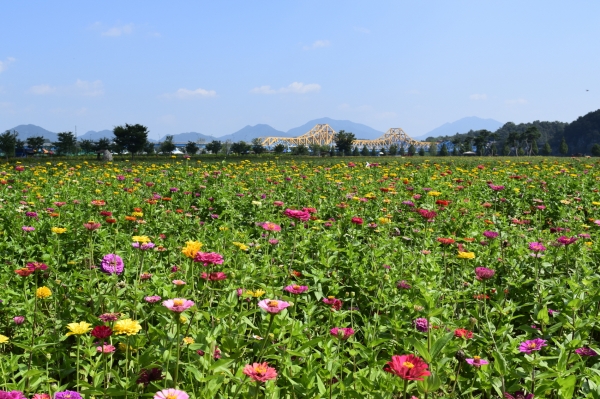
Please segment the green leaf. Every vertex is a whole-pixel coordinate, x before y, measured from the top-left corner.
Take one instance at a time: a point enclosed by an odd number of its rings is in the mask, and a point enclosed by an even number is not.
[[[565,378],[558,378],[557,381],[560,387],[559,390],[559,397],[562,399],[572,399],[573,395],[577,378],[574,374],[570,376]]]
[[[507,368],[506,361],[502,354],[498,351],[494,351],[494,368],[500,375],[505,376],[507,373]]]
[[[413,338],[412,340],[411,338],[411,342],[415,348],[419,353],[424,360],[428,363],[431,363],[431,357],[429,352],[422,342],[419,340]]]
[[[430,355],[432,359],[437,358],[436,357],[441,351],[448,342],[453,338],[454,334],[455,333],[451,332],[449,333],[448,333],[436,340],[432,346]]]

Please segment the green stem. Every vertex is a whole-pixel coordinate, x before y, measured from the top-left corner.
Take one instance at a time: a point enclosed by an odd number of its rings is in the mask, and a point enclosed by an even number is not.
[[[406,399],[407,399],[407,394],[408,380],[404,380],[403,394],[403,398]]]
[[[79,390],[79,383],[80,363],[80,337],[81,336],[77,335],[77,357],[76,381],[76,389]]]
[[[178,378],[178,373],[180,358],[181,343],[180,340],[180,327],[181,323],[179,321],[177,324],[177,333],[175,339],[175,340],[177,347],[177,356],[175,372],[174,377],[174,388],[177,388]]]
[[[275,315],[274,313],[271,313],[269,322],[268,327],[266,333],[263,338],[263,344],[261,349],[259,353],[259,358],[258,356],[257,363],[258,361],[259,363],[262,358],[265,348],[267,339],[270,332]]]

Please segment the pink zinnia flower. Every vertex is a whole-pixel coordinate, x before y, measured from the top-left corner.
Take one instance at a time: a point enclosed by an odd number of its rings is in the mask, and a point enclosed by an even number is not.
[[[587,347],[583,347],[575,350],[575,354],[576,353],[581,356],[588,356],[590,357],[599,355],[592,349]]]
[[[358,225],[362,225],[363,223],[363,219],[359,217],[352,217],[351,222],[352,223]]]
[[[495,272],[494,270],[483,267],[476,267],[475,270],[476,278],[481,281],[490,279],[494,276]]]
[[[216,264],[223,264],[224,259],[222,255],[218,253],[210,252],[211,253],[201,252],[197,252],[194,258],[194,262],[199,262],[203,264],[203,266],[206,266]]]
[[[400,355],[402,356],[393,355],[391,361],[384,366],[384,371],[391,373],[405,380],[410,380],[423,381],[425,376],[429,376],[432,374],[427,370],[429,365],[420,358],[411,354],[409,355]]]
[[[547,248],[541,243],[539,242],[532,242],[530,243],[529,244],[529,249],[535,252],[541,252],[546,251]]]
[[[350,336],[354,335],[355,331],[351,328],[345,328],[335,327],[330,330],[330,334],[333,336],[342,340],[347,340]]]
[[[275,379],[277,375],[275,368],[269,367],[265,361],[264,363],[254,363],[251,365],[246,365],[243,370],[243,373],[255,381],[260,382],[264,382]]]
[[[108,344],[104,344],[100,346],[97,346],[96,349],[99,354],[100,353],[107,354],[112,353],[114,352],[116,348],[112,345]]]
[[[265,230],[269,231],[273,231],[277,232],[281,231],[281,226],[271,222],[265,222],[261,224],[258,225],[261,227]]]
[[[180,313],[188,309],[193,306],[194,306],[195,303],[193,301],[182,298],[176,298],[174,299],[170,299],[163,302],[162,304],[170,310],[174,312]]]
[[[341,300],[334,297],[327,297],[329,298],[324,298],[322,299],[323,303],[327,304],[332,306],[332,309],[338,311],[340,310],[342,306],[342,302]]]
[[[158,392],[154,395],[153,399],[188,399],[189,395],[183,391],[175,389],[169,388],[171,389],[166,389]]]
[[[49,394],[45,393],[38,393],[33,395],[32,399],[51,399],[51,396]]]
[[[297,219],[304,222],[310,220],[310,213],[305,211],[299,210],[286,209],[284,212],[284,215],[290,218]]]
[[[281,207],[285,204],[281,201],[274,201],[273,204],[274,206],[278,206]]]
[[[143,299],[148,303],[155,303],[161,300],[161,297],[156,295],[152,296],[147,296]]]
[[[290,293],[295,294],[301,294],[307,291],[308,290],[308,286],[291,285],[284,287],[284,290]]]
[[[182,280],[180,280],[176,279],[178,280],[173,280],[172,283],[177,286],[181,286],[186,284],[186,282]]]
[[[258,306],[262,309],[269,313],[276,314],[280,312],[286,308],[290,306],[290,303],[283,301],[277,300],[265,299],[259,302],[258,301]]]
[[[526,353],[529,354],[533,352],[534,351],[538,351],[542,349],[542,347],[547,346],[547,341],[543,339],[539,338],[537,338],[533,340],[528,340],[520,344],[519,348],[520,352]]]
[[[25,319],[25,317],[23,316],[15,316],[13,319],[14,323],[18,325],[20,325],[24,323]]]
[[[485,365],[489,364],[489,361],[482,359],[478,356],[474,356],[474,358],[468,358],[464,360],[467,362],[467,363],[476,367],[482,367],[480,366]]]
[[[228,277],[227,276],[224,272],[214,272],[210,273],[202,273],[200,278],[211,281],[217,281],[224,280]]]
[[[573,237],[569,238],[565,236],[562,236],[557,239],[557,243],[561,244],[562,245],[567,246],[573,243],[578,239],[577,237]]]

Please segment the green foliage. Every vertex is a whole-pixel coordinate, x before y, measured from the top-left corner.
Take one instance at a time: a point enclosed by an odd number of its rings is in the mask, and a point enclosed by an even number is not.
[[[559,147],[559,152],[564,156],[566,156],[568,154],[569,150],[569,148],[566,141],[564,137],[563,137]]]
[[[361,150],[361,155],[364,156],[369,156],[370,154],[370,152],[366,145],[364,145]]]
[[[408,148],[408,155],[410,156],[414,156],[416,152],[416,148],[412,143]]]
[[[580,117],[564,128],[564,135],[554,137],[553,143],[555,147],[562,146],[562,139],[566,140],[566,144],[571,153],[590,153],[592,145],[596,143],[600,143],[600,109]]]
[[[285,146],[282,144],[278,144],[274,147],[273,151],[277,154],[282,154],[285,150]]]
[[[137,153],[142,151],[145,147],[149,131],[147,127],[140,124],[130,125],[126,124],[123,126],[116,126],[113,130],[115,147],[119,153],[126,149],[130,153],[132,158]]]
[[[541,153],[542,155],[546,156],[550,156],[552,153],[552,149],[549,143],[547,142],[546,142],[543,147]]]
[[[350,132],[345,132],[344,130],[340,130],[340,131],[336,133],[334,138],[336,149],[342,154],[349,155],[352,149],[352,145],[355,139],[356,139],[354,134]]]
[[[596,157],[600,157],[600,144],[596,143],[591,147],[591,152],[592,156]]]
[[[214,140],[205,145],[206,150],[211,152],[213,154],[217,154],[221,151],[222,147],[222,145],[221,141],[215,140]]]
[[[248,153],[252,146],[244,141],[240,141],[232,144],[230,150],[235,154],[241,154]]]
[[[420,146],[422,147],[419,147],[418,153],[420,156],[424,156],[425,155],[425,151],[424,147]]]
[[[76,136],[71,132],[62,132],[57,134],[58,138],[58,141],[53,143],[54,146],[58,155],[75,154],[77,151],[77,143]]]
[[[262,144],[262,140],[259,138],[255,138],[251,141],[252,147],[251,146],[252,150],[255,154],[261,154],[266,151],[266,149]]]
[[[448,156],[449,154],[448,149],[445,143],[444,143],[441,148],[439,154],[439,156]]]
[[[200,149],[196,142],[190,141],[188,141],[185,147],[186,153],[191,155],[195,155],[199,150]]]
[[[394,144],[391,144],[388,150],[389,155],[395,156],[398,152],[398,146]]]
[[[45,138],[42,136],[31,136],[26,139],[26,142],[29,147],[36,151],[43,147],[43,146],[45,142]]]
[[[173,138],[175,138],[171,135],[167,135],[164,139],[159,145],[159,152],[163,154],[171,154],[176,148],[175,144],[173,142]]]
[[[91,140],[84,139],[79,142],[79,146],[84,154],[88,154],[94,152],[95,150],[95,143]]]
[[[438,152],[438,144],[436,143],[431,143],[429,147],[429,151],[428,151],[430,156],[436,156]]]
[[[8,129],[4,133],[0,134],[0,150],[4,153],[7,160],[10,156],[14,156],[17,142],[18,132],[14,131],[10,132]]]

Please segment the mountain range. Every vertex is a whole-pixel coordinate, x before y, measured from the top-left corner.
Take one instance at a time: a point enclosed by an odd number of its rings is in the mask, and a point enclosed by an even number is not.
[[[336,131],[343,130],[354,133],[355,137],[361,139],[375,139],[385,134],[366,125],[346,120],[336,120],[325,117],[309,121],[303,125],[291,129],[286,132],[277,130],[266,124],[249,125],[233,133],[217,137],[196,132],[187,132],[174,134],[174,142],[183,142],[204,140],[205,144],[213,140],[237,142],[242,140],[248,142],[255,138],[272,136],[283,137],[296,137],[308,132],[317,124],[328,124]],[[463,133],[473,130],[485,129],[494,131],[501,127],[503,123],[490,119],[485,119],[474,117],[467,117],[451,123],[447,123],[425,134],[417,136],[411,136],[415,139],[424,139],[428,137],[436,137],[454,134],[458,132]],[[39,126],[29,124],[14,127],[8,130],[16,130],[19,134],[19,138],[23,140],[33,136],[42,136],[52,141],[57,141],[57,133],[51,132]],[[102,130],[100,131],[90,131],[78,136],[79,140],[91,140],[96,141],[101,138],[113,138],[112,130]],[[153,139],[148,140],[152,142],[157,142]]]

